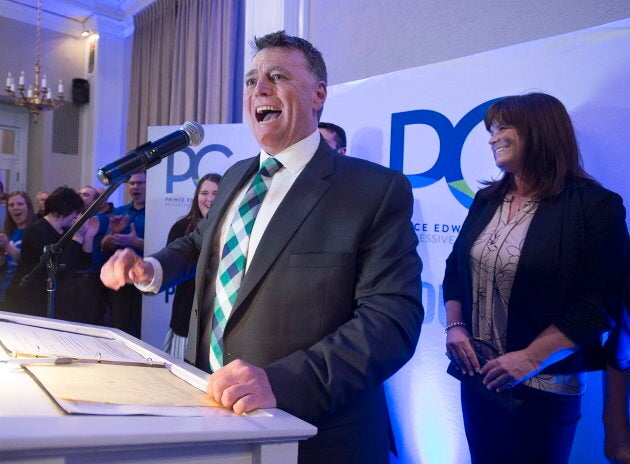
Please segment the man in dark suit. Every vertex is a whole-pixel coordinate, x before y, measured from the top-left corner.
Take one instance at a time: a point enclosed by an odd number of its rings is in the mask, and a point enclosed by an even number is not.
[[[327,122],[319,122],[318,129],[328,144],[332,148],[339,154],[346,154],[347,150],[347,140],[345,130],[341,127],[333,123]]]
[[[211,211],[195,230],[144,261],[130,250],[119,250],[102,270],[102,280],[113,289],[133,281],[144,291],[158,291],[174,284],[196,271],[196,294],[191,320],[187,360],[210,373],[209,355],[216,292],[225,285],[216,276],[241,199],[262,164],[273,158],[283,164],[273,176],[251,231],[244,274],[222,337],[222,366],[209,376],[208,394],[238,414],[258,408],[279,407],[319,427],[317,436],[299,444],[300,463],[387,463],[389,454],[388,419],[383,382],[407,362],[414,352],[424,316],[420,295],[421,263],[416,251],[417,239],[411,224],[412,196],[409,183],[403,174],[366,161],[339,155],[327,145],[316,128],[326,96],[326,69],[322,56],[308,41],[279,32],[256,39],[257,52],[245,77],[244,106],[248,123],[262,150],[257,157],[238,162],[226,172]]]

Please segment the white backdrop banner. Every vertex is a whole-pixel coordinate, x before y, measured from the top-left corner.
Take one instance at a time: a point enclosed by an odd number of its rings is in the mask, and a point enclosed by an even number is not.
[[[446,374],[445,339],[445,310],[442,300],[442,282],[445,262],[480,181],[491,179],[498,174],[489,147],[483,119],[486,110],[493,100],[508,95],[539,91],[554,95],[565,104],[574,121],[586,170],[607,187],[630,199],[628,148],[630,129],[630,19],[595,28],[509,47],[449,61],[387,74],[331,87],[322,120],[339,124],[348,132],[349,156],[362,157],[404,172],[414,187],[415,204],[413,221],[420,244],[418,249],[424,264],[422,276],[426,317],[415,357],[386,384],[398,443],[399,463],[461,464],[469,461],[461,419],[458,382]],[[572,462],[605,463],[602,452],[600,383],[595,379],[590,386],[589,395],[594,395],[593,402],[585,398],[583,416],[573,452]]]
[[[227,168],[239,160],[256,155],[260,149],[247,126],[243,124],[226,124],[224,125],[203,125],[205,135],[201,145],[194,147],[188,147],[166,158],[158,165],[147,171],[147,199],[146,204],[145,255],[149,255],[158,251],[165,246],[169,230],[175,222],[189,212],[198,179],[209,173],[217,173],[223,175]],[[161,350],[170,319],[174,288],[155,296],[143,296],[142,339]],[[148,129],[148,140],[156,140],[176,130],[181,126],[155,126]]]
[[[559,97],[573,117],[587,171],[607,187],[630,199],[628,136],[630,132],[630,18],[607,25],[439,63],[330,87],[322,120],[342,125],[348,134],[350,156],[361,157],[406,173],[414,188],[415,202],[413,222],[419,241],[418,249],[423,261],[423,301],[427,316],[414,358],[386,384],[401,463],[459,464],[470,462],[461,421],[458,382],[446,375],[445,338],[445,315],[441,285],[446,259],[480,182],[497,176],[482,120],[487,107],[498,97],[538,90]],[[246,127],[239,125],[206,126],[205,146],[193,152],[187,149],[148,172],[148,184],[146,253],[150,253],[165,245],[167,232],[176,219],[186,214],[194,188],[192,180],[208,172],[222,172],[236,160],[256,154],[257,148]],[[601,387],[595,374],[583,403],[583,416],[573,450],[572,463],[603,463],[601,420]],[[143,338],[159,347],[169,321],[171,300],[162,295],[144,299]],[[150,139],[164,135],[177,127],[150,128]],[[219,147],[229,147],[229,155]]]

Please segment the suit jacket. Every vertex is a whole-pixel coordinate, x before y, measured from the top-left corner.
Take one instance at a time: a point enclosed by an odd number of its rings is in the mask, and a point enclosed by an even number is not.
[[[564,190],[557,196],[540,201],[527,233],[514,279],[508,310],[507,351],[523,350],[551,323],[582,348],[570,356],[546,368],[544,373],[569,373],[604,367],[599,335],[611,329],[611,320],[620,312],[623,284],[629,268],[629,242],[624,209],[620,196],[595,184],[568,180]],[[444,301],[459,300],[462,304],[465,322],[471,328],[472,310],[472,288],[469,259],[472,244],[489,222],[503,197],[490,194],[485,189],[478,192],[447,261],[444,283]]]
[[[321,139],[318,149],[286,195],[268,225],[242,283],[224,334],[224,363],[239,358],[265,369],[280,408],[316,425],[319,430],[316,437],[300,444],[300,462],[388,462],[387,411],[382,383],[399,369],[414,354],[424,314],[420,294],[421,263],[416,250],[417,238],[410,222],[413,200],[409,183],[403,174],[363,160],[338,155]],[[171,285],[196,266],[196,297],[191,318],[187,359],[208,371],[209,330],[214,296],[221,220],[238,190],[244,186],[258,169],[260,160],[256,157],[237,163],[226,172],[208,217],[189,235],[174,242],[156,255],[164,270],[164,286]]]

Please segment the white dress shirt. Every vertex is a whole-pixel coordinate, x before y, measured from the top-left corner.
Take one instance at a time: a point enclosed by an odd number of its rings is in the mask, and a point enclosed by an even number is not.
[[[274,156],[284,166],[272,176],[271,184],[258,213],[251,234],[248,249],[245,272],[246,272],[264,233],[276,210],[295,181],[306,165],[313,157],[320,143],[320,135],[319,130],[315,130],[311,135]],[[222,220],[221,226],[221,238],[219,248],[216,252],[220,256],[227,237],[229,227],[241,201],[254,176],[253,176],[235,196]],[[154,267],[154,276],[151,282],[147,284],[136,284],[137,288],[143,292],[156,293],[161,288],[163,272],[160,262],[152,257],[148,257],[144,259]],[[261,149],[260,165],[271,156]]]

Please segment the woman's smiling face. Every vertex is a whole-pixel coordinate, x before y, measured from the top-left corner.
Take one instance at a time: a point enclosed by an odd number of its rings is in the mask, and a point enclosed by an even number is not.
[[[28,207],[26,201],[24,197],[20,195],[14,195],[8,200],[7,204],[7,208],[10,215],[12,219],[15,223],[19,229],[24,228],[25,225],[28,218]]]
[[[489,131],[490,135],[489,143],[491,147],[495,160],[496,165],[502,170],[514,174],[518,174],[522,169],[525,150],[525,144],[517,129],[513,126],[505,124],[493,123]]]

